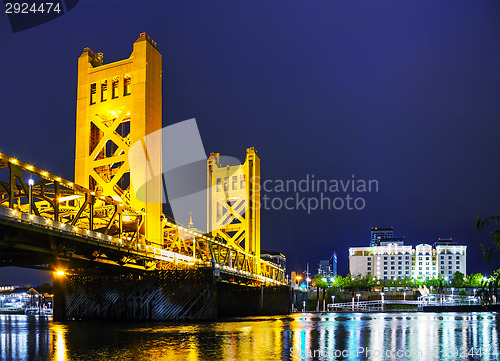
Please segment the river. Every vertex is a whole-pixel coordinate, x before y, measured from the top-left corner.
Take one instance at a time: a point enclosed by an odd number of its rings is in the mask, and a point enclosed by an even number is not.
[[[63,323],[52,322],[51,318],[19,315],[0,315],[0,360],[255,360],[335,360],[480,360],[500,360],[499,340],[500,326],[500,315],[496,313],[437,313],[327,313],[323,314],[299,313],[287,316],[251,317],[212,322],[155,323],[95,322],[74,321]]]

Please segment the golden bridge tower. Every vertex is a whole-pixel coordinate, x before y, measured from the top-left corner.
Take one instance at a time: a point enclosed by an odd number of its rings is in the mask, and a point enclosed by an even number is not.
[[[221,165],[219,153],[212,153],[208,160],[208,172],[207,187],[208,191],[207,218],[207,230],[215,237],[220,237],[231,247],[248,252],[260,258],[260,160],[254,148],[248,148],[246,154],[246,160],[242,166]]]
[[[102,53],[96,54],[86,47],[78,60],[77,112],[76,141],[75,182],[92,190],[99,196],[109,196],[139,211],[145,212],[146,216],[141,222],[139,233],[143,234],[148,242],[161,247],[163,243],[162,226],[161,222],[162,208],[161,200],[163,194],[161,181],[147,183],[146,195],[155,202],[141,202],[136,197],[130,181],[130,170],[128,158],[128,151],[131,145],[138,141],[143,143],[144,149],[153,149],[143,137],[162,128],[162,57],[156,47],[156,43],[146,34],[142,33],[134,43],[132,55],[127,59],[104,65]],[[161,170],[161,143],[154,146],[156,154],[150,160],[150,165],[157,170]],[[149,170],[144,166],[144,173]]]

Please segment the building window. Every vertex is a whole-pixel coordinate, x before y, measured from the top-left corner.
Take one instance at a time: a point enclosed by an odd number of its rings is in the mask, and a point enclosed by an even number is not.
[[[384,262],[384,265],[387,265],[387,262]]]
[[[456,269],[460,269],[460,266],[456,266]]]
[[[216,191],[219,192],[221,191],[221,178],[217,178],[217,182]]]
[[[229,177],[225,177],[224,180],[224,191],[228,191],[229,185]]]
[[[449,261],[450,266],[452,263],[452,261]]]
[[[96,103],[96,91],[97,85],[96,83],[92,83],[90,87],[90,103],[91,105]]]
[[[387,266],[384,266],[384,270],[387,270]],[[385,272],[384,271],[384,273],[385,273]]]
[[[241,175],[240,178],[240,189],[245,189],[245,175]]]
[[[101,82],[101,102],[103,102],[107,101],[107,80],[105,80]]]
[[[130,74],[125,74],[124,77],[124,96],[130,95],[131,93],[131,78]]]
[[[369,262],[368,260],[367,265],[369,265],[370,267],[371,263],[370,260]]]
[[[457,261],[459,258],[460,260],[460,256],[456,256]]]
[[[232,176],[232,190],[236,190],[237,188],[237,183],[238,179],[237,178],[239,177],[235,176]]]
[[[118,77],[114,77],[112,80],[112,99],[114,99],[118,97],[119,79]]]
[[[371,269],[371,267],[367,267],[367,270],[370,271]]]
[[[370,261],[371,259],[371,257],[368,257],[367,260]]]
[[[384,260],[387,260],[387,256],[384,256]]]

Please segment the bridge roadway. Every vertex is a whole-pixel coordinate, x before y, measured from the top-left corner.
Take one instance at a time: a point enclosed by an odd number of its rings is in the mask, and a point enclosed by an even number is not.
[[[0,206],[0,246],[2,250],[0,257],[0,266],[15,266],[45,269],[90,269],[94,268],[108,269],[117,267],[141,270],[178,269],[214,268],[216,274],[221,281],[228,281],[247,284],[256,284],[283,285],[283,282],[228,265],[210,260],[202,259],[173,252],[146,245],[126,245],[123,239],[118,238],[95,231],[82,228],[43,217]],[[215,240],[218,246],[224,246]]]

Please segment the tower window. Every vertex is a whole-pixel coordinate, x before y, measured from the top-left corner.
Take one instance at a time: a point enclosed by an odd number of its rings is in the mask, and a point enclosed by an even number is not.
[[[96,88],[97,84],[96,83],[92,83],[90,87],[90,103],[91,105],[96,103],[96,98],[95,100],[96,94]]]
[[[216,191],[219,192],[221,191],[221,178],[217,178],[217,182]]]
[[[101,102],[103,102],[107,100],[107,80],[101,82]]]
[[[245,189],[245,177],[244,175],[240,175],[240,189]]]
[[[130,74],[125,74],[124,77],[124,96],[130,95],[131,87],[131,78]]]
[[[237,176],[232,176],[232,190],[236,190],[237,188]]]
[[[114,77],[112,81],[112,98],[114,99],[118,97],[119,77]]]

